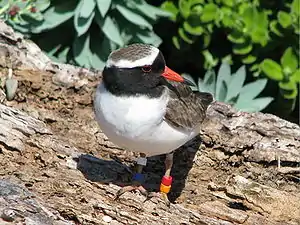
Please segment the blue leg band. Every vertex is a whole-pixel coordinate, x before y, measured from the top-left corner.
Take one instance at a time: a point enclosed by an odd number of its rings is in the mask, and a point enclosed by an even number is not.
[[[144,175],[140,173],[135,173],[132,179],[135,181],[137,181],[141,183],[144,181]]]

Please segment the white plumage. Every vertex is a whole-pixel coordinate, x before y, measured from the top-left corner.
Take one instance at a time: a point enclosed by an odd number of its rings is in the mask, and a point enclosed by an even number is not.
[[[96,91],[95,102],[94,104],[96,117],[101,129],[111,141],[121,147],[137,152],[144,153],[148,156],[163,154],[168,153],[176,149],[191,139],[199,133],[199,129],[195,127],[195,130],[191,131],[176,129],[169,125],[164,119],[169,96],[167,87],[160,98],[150,98],[146,96],[116,96],[107,91],[103,84],[101,82]]]

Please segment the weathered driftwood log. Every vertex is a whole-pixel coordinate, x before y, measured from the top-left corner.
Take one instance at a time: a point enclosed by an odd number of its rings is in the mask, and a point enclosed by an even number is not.
[[[219,224],[229,225],[238,224],[300,224],[300,202],[299,179],[300,147],[300,127],[270,114],[238,112],[226,104],[215,103],[210,107],[201,135],[202,143],[197,139],[182,148],[192,153],[194,165],[190,160],[184,167],[189,167],[186,171],[186,183],[177,197],[177,202],[168,208],[157,199],[146,201],[144,197],[134,193],[126,193],[119,202],[111,200],[119,187],[116,184],[131,172],[126,165],[134,158],[130,152],[122,152],[108,140],[98,129],[92,118],[91,96],[96,83],[101,74],[99,72],[53,62],[46,57],[36,45],[14,32],[0,21],[0,78],[5,81],[9,68],[13,70],[13,75],[19,82],[19,89],[16,94],[16,101],[8,102],[4,100],[0,107],[0,172],[1,176],[0,189],[0,223],[53,224]],[[157,166],[161,162],[155,158],[149,160],[150,167],[146,168],[147,182],[157,185]],[[174,173],[182,176],[183,166],[175,164]],[[58,109],[49,105],[53,99],[61,105],[68,105]],[[95,157],[89,154],[93,149],[100,154]],[[201,195],[208,196],[195,202],[192,201]],[[189,193],[187,200],[178,200]],[[178,153],[181,161],[183,161],[183,153]],[[82,146],[80,142],[85,141],[81,136],[88,139]],[[180,185],[180,181],[176,181],[173,186]],[[212,178],[206,178],[206,174],[211,174]],[[117,156],[114,161],[110,154]],[[195,152],[199,146],[202,151]],[[68,113],[62,115],[61,110]],[[77,118],[84,119],[82,123]],[[214,175],[221,177],[214,179]],[[92,143],[91,147],[85,146]]]
[[[206,144],[213,145],[213,148],[221,151],[228,155],[239,155],[243,157],[245,161],[262,163],[265,162],[270,163],[279,160],[283,162],[288,162],[292,164],[297,164],[300,160],[300,132],[299,125],[297,125],[281,119],[271,114],[238,112],[228,105],[217,103],[212,106],[208,112],[208,118],[207,122],[203,127],[203,139]]]
[[[55,225],[70,225],[71,223],[65,220],[60,216],[54,214],[44,207],[40,202],[44,200],[38,199],[35,195],[31,193],[19,184],[6,180],[0,179],[0,207],[1,215],[0,224],[4,225],[15,224],[32,224]]]

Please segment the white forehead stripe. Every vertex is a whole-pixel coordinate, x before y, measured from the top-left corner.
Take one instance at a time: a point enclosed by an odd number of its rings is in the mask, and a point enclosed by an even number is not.
[[[152,65],[152,64],[156,58],[159,52],[160,51],[156,48],[153,48],[150,54],[139,59],[134,61],[131,61],[126,59],[122,59],[115,61],[114,61],[110,58],[109,57],[106,63],[106,67],[111,67],[113,66],[121,68],[131,68],[143,66],[148,65]]]

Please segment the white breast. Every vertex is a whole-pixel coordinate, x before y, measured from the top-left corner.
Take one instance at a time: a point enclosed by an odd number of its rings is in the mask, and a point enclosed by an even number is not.
[[[149,156],[167,153],[179,147],[196,135],[197,135],[197,132],[191,132],[175,129],[168,124],[163,119],[165,114],[169,96],[167,90],[165,92],[159,99],[155,98],[150,98],[146,96],[137,96],[127,97],[115,96],[108,92],[104,86],[100,84],[97,89],[94,104],[96,118],[99,124],[101,129],[112,142],[119,146],[129,150],[144,153]]]

